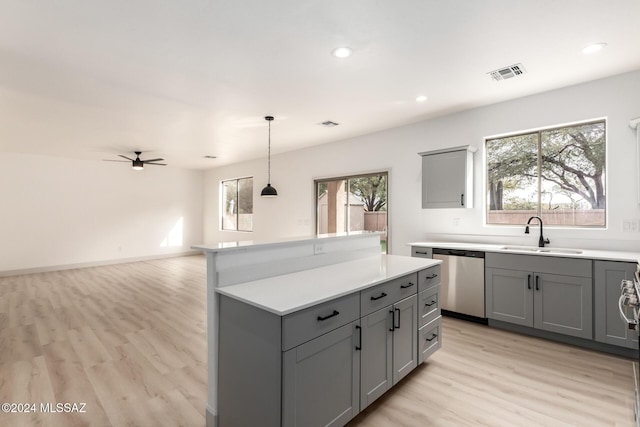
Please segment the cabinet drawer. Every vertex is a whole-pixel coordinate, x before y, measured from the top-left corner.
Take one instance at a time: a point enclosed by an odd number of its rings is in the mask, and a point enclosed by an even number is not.
[[[418,273],[419,292],[426,290],[432,287],[440,284],[441,280],[441,266],[440,264],[433,266],[419,272]]]
[[[419,352],[418,357],[418,363],[421,364],[430,356],[441,347],[442,343],[441,338],[441,316],[438,317],[419,329],[418,338],[418,348]]]
[[[283,335],[282,350],[286,351],[303,343],[324,334],[353,321],[360,317],[360,294],[356,293],[320,304],[285,316],[282,321]]]
[[[439,294],[440,286],[438,285],[432,287],[427,290],[420,292],[418,301],[419,307],[419,326],[422,327],[440,315],[441,309],[440,311]]]
[[[414,273],[384,283],[360,292],[361,308],[361,315],[364,316],[387,306],[395,303],[406,297],[417,293],[417,275]]]

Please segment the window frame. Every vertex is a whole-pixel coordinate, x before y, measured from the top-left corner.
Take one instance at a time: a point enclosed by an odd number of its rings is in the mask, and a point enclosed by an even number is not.
[[[315,220],[314,229],[318,235],[320,231],[318,221],[318,184],[341,180],[345,180],[347,189],[349,188],[349,184],[351,179],[385,175],[386,177],[386,205],[385,209],[386,215],[386,242],[385,249],[387,254],[390,253],[391,246],[390,239],[391,230],[390,229],[390,184],[391,174],[389,169],[385,169],[372,172],[360,173],[319,178],[315,178],[313,181],[314,191],[313,189],[314,199],[314,214]],[[346,215],[347,222],[346,227],[347,231],[350,227],[350,215]],[[350,203],[347,195],[347,204],[350,210]]]
[[[253,185],[253,176],[246,176],[242,177],[220,180],[219,193],[219,230],[221,231],[249,233],[253,231],[253,200],[254,196]],[[224,228],[224,218],[226,211],[226,202],[224,199],[224,189],[225,183],[236,182],[236,196],[235,200],[238,200],[238,204],[239,206],[240,190],[240,181],[251,179],[251,184],[252,212],[251,229],[240,229],[240,211],[239,207],[235,209],[236,229]]]
[[[536,212],[531,215],[541,216],[542,211],[542,176],[540,171],[542,163],[542,158],[540,149],[542,145],[542,134],[545,132],[568,128],[594,124],[602,124],[604,127],[604,172],[604,194],[609,195],[609,178],[608,174],[609,170],[608,163],[609,159],[608,146],[608,122],[607,117],[601,117],[587,120],[536,128],[509,133],[500,134],[484,137],[483,146],[484,150],[483,163],[483,227],[510,228],[520,228],[522,224],[512,224],[489,223],[488,218],[489,206],[490,202],[489,197],[489,179],[487,142],[493,140],[537,134],[538,156],[537,171],[538,169],[537,198],[537,205]],[[609,226],[609,201],[607,197],[605,204],[604,213],[604,224],[600,225],[579,225],[557,224],[548,224],[545,222],[544,227],[559,229],[570,229],[607,230]]]

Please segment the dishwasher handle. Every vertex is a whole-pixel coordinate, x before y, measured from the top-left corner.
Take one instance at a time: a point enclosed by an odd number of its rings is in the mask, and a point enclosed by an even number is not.
[[[485,252],[479,251],[464,250],[454,249],[449,249],[433,248],[433,254],[447,255],[452,256],[472,257],[475,258],[485,258]]]

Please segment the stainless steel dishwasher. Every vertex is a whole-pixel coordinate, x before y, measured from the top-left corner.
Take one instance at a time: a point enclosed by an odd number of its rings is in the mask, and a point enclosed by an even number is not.
[[[441,271],[441,290],[440,301],[442,310],[449,312],[444,314],[474,316],[476,320],[485,319],[485,277],[484,264],[485,252],[475,251],[433,248],[433,259],[442,260]]]

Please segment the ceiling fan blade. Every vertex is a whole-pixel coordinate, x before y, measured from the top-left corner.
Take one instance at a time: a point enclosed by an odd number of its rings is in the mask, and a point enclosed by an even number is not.
[[[118,155],[118,156],[126,159],[130,161],[134,161],[134,159],[132,159],[126,156],[122,155]]]
[[[115,160],[107,159],[103,159],[103,161],[118,162],[122,162],[129,163],[129,161],[125,160]]]
[[[156,163],[149,163],[145,161],[144,164],[153,165],[158,165],[165,166],[168,164]]]
[[[155,158],[157,159],[141,160],[146,163],[147,163],[159,161],[163,161],[165,159],[161,158]]]

